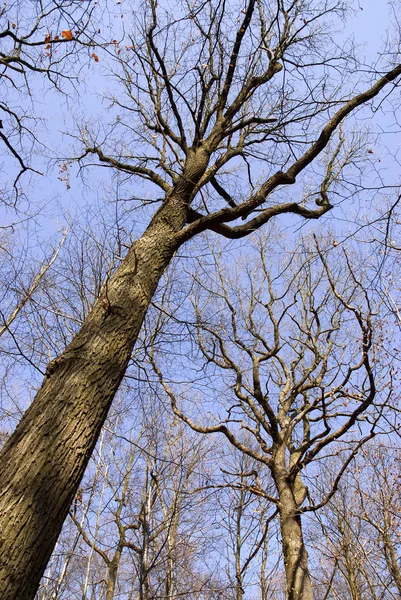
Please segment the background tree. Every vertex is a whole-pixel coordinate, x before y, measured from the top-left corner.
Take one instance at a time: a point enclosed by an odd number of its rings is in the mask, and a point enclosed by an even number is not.
[[[276,505],[279,514],[288,600],[312,599],[312,588],[302,528],[302,514],[321,509],[335,493],[342,476],[361,447],[377,433],[382,415],[389,411],[388,402],[392,392],[391,369],[380,361],[380,336],[375,334],[374,315],[379,310],[364,288],[362,274],[356,272],[346,251],[331,268],[320,246],[301,245],[290,253],[290,258],[273,266],[266,237],[258,243],[258,258],[244,256],[237,269],[229,269],[218,254],[206,273],[201,263],[195,276],[189,312],[174,315],[178,322],[192,323],[194,348],[176,352],[181,356],[179,368],[186,376],[186,385],[174,382],[181,380],[170,361],[167,370],[160,367],[154,352],[149,352],[150,361],[175,413],[196,431],[204,434],[221,433],[239,450],[268,468],[275,485],[274,493],[266,493],[255,480],[255,491]],[[340,439],[338,466],[327,488],[313,484],[314,477],[319,478],[319,457]],[[199,405],[206,408],[196,411],[192,408],[194,394],[199,394]],[[198,372],[202,372],[202,387],[197,382]],[[174,345],[170,342],[170,354]]]
[[[208,567],[207,555],[224,551],[224,539],[217,539],[221,534],[215,500],[203,485],[209,468],[203,463],[216,457],[216,451],[206,440],[188,432],[181,422],[167,414],[154,398],[146,397],[146,404],[133,397],[133,390],[126,389],[119,396],[114,415],[109,418],[98,447],[99,453],[89,467],[75,499],[66,524],[37,596],[38,600],[59,600],[73,598],[99,598],[108,600],[123,594],[134,600],[177,596],[200,600],[213,598],[215,590],[215,569]],[[220,580],[220,592],[228,598],[231,592],[230,582],[223,576]],[[129,419],[129,413],[135,408],[136,420]],[[76,529],[77,537],[71,527],[71,522]]]
[[[368,443],[342,481],[336,494],[319,514],[319,522],[316,529],[311,532],[311,544],[321,567],[316,567],[316,576],[325,592],[320,595],[330,600],[348,595],[353,599],[369,598],[373,600],[398,598],[400,591],[400,549],[399,522],[400,516],[399,451],[396,447],[386,444]],[[332,460],[328,460],[323,478],[332,478]],[[322,580],[326,576],[324,585]]]
[[[318,219],[332,208],[334,201],[328,197],[340,185],[343,169],[354,165],[354,155],[344,151],[344,135],[339,128],[348,115],[374,100],[384,88],[391,89],[401,73],[398,56],[385,57],[381,73],[377,77],[378,65],[361,73],[351,54],[331,41],[330,20],[344,16],[347,8],[343,2],[320,3],[316,0],[280,2],[275,6],[255,0],[234,7],[210,1],[199,6],[181,3],[173,16],[152,0],[134,20],[126,46],[116,46],[117,73],[126,91],[125,100],[116,98],[112,130],[118,134],[118,146],[110,152],[111,131],[93,133],[87,125],[81,130],[85,147],[81,160],[97,157],[102,165],[150,182],[152,192],[145,192],[145,204],[154,206],[145,231],[132,245],[118,268],[104,283],[97,300],[80,331],[60,356],[49,364],[43,384],[16,431],[3,448],[1,463],[0,516],[3,548],[0,575],[0,591],[11,600],[33,597],[126,368],[145,314],[160,277],[180,246],[202,231],[211,230],[230,238],[242,238],[279,214],[294,214],[306,219]],[[292,189],[300,201],[288,200],[282,186],[302,184],[302,178],[307,185]]]
[[[263,473],[260,464],[247,455],[234,452],[232,457],[228,454],[224,467],[220,467],[224,477],[224,483],[214,487],[225,491],[218,496],[219,509],[222,513],[223,529],[226,533],[228,555],[227,570],[235,595],[235,600],[241,600],[249,594],[260,596],[262,600],[274,597],[275,588],[274,583],[274,574],[277,569],[278,560],[275,550],[275,542],[277,533],[276,520],[277,512],[276,507],[265,501],[265,494],[256,492],[263,481],[264,492],[273,486],[268,473]],[[256,479],[257,487],[252,483]]]

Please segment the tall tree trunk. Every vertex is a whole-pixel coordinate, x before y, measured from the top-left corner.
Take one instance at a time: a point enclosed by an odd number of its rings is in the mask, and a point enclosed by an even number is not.
[[[182,228],[186,217],[186,194],[176,194],[169,198],[156,214],[143,236],[134,243],[125,259],[110,281],[105,283],[98,300],[88,316],[82,328],[62,355],[50,364],[42,385],[35,399],[1,453],[0,470],[0,597],[9,600],[32,600],[34,596],[94,447],[114,396],[123,377],[148,306],[163,273],[177,248],[174,234]]]
[[[242,528],[242,520],[244,504],[244,499],[245,493],[243,489],[240,490],[240,496],[236,513],[235,523],[236,529],[236,534],[234,551],[235,555],[235,566],[236,588],[236,600],[243,600],[244,593],[242,572],[241,565],[241,552],[243,544],[241,526]],[[245,477],[241,476],[241,484],[245,484]]]
[[[341,537],[341,554],[343,558],[343,566],[342,570],[349,588],[350,596],[351,600],[362,600],[362,592],[360,584],[361,575],[360,560],[357,553],[355,551],[355,541],[346,516],[340,516],[337,522],[337,530]]]
[[[351,600],[362,600],[362,592],[360,582],[360,571],[358,563],[355,556],[350,553],[346,547],[344,548],[345,554],[345,561],[346,579],[349,587],[350,595]]]
[[[384,524],[382,536],[383,538],[383,549],[387,566],[396,586],[398,593],[401,598],[401,571],[399,561],[399,556],[398,556],[390,533],[392,526],[393,517],[390,513],[387,505],[384,509]]]
[[[263,542],[262,548],[260,568],[260,580],[261,596],[261,600],[268,600],[269,592],[269,582],[266,576],[267,563],[268,559],[269,551],[269,538],[267,534]],[[262,511],[261,518],[261,531],[266,526],[263,521],[263,517],[264,513]]]
[[[167,562],[165,588],[165,594],[166,600],[172,600],[174,597],[175,585],[174,562],[174,556],[177,539],[178,521],[181,507],[178,507],[178,501],[176,513],[172,515],[172,522],[169,526],[169,530],[166,543],[167,549]]]
[[[308,568],[308,556],[303,538],[301,519],[298,513],[298,508],[294,502],[290,488],[287,485],[288,489],[282,491],[280,495],[280,522],[282,539],[282,543],[286,577],[286,592],[287,600],[313,600],[311,580]]]
[[[122,553],[122,546],[120,542],[109,566],[108,571],[106,589],[106,596],[105,600],[113,600],[115,597],[115,593],[117,582],[118,575],[118,571]]]
[[[150,600],[149,564],[150,542],[150,522],[152,506],[152,499],[155,497],[154,482],[153,478],[149,478],[150,473],[152,468],[148,458],[148,462],[146,470],[146,474],[140,519],[142,527],[142,545],[140,557],[139,582],[139,600]]]
[[[272,474],[278,491],[280,524],[286,580],[286,600],[313,600],[312,587],[308,566],[308,556],[303,537],[301,518],[299,512],[300,501],[303,497],[300,493],[300,477],[295,482],[290,482],[285,464],[285,449],[281,448],[273,459],[277,462],[275,468],[273,467]]]

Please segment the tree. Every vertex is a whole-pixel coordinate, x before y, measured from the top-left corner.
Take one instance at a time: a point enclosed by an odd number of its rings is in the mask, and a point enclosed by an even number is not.
[[[275,485],[274,493],[266,493],[255,478],[252,488],[269,502],[275,503],[279,515],[288,600],[312,600],[312,585],[301,515],[319,510],[328,503],[335,493],[343,475],[361,447],[377,433],[381,418],[387,414],[393,386],[391,368],[380,359],[380,328],[376,328],[374,316],[380,307],[368,294],[363,283],[363,275],[353,266],[348,253],[344,251],[344,263],[330,242],[324,253],[317,241],[315,250],[305,242],[289,253],[288,262],[281,261],[273,267],[267,239],[261,238],[258,245],[259,259],[245,255],[234,270],[224,265],[222,257],[215,253],[215,267],[209,264],[207,274],[201,264],[195,274],[190,306],[185,315],[178,312],[174,315],[178,323],[193,323],[194,350],[180,348],[181,364],[162,369],[150,344],[149,359],[175,413],[197,432],[205,434],[221,433],[239,450],[268,468]],[[336,444],[339,461],[329,486],[320,486],[318,460]],[[197,394],[201,411],[191,410]],[[178,384],[180,372],[185,373],[186,385]],[[200,371],[205,392],[196,384]],[[334,254],[329,264],[326,252]],[[170,354],[175,347],[170,341]]]
[[[341,598],[347,595],[356,600],[367,597],[377,600],[385,600],[398,597],[401,589],[400,552],[400,519],[399,450],[392,445],[372,443],[367,445],[340,484],[338,492],[324,508],[319,516],[319,523],[314,531],[314,544],[316,554],[324,561],[325,569],[320,566],[317,575],[318,579],[328,578],[325,583],[326,590],[322,597],[329,599]],[[324,478],[332,478],[334,460],[326,461]]]
[[[61,536],[38,593],[37,600],[56,600],[97,597],[111,600],[121,594],[133,599],[184,597],[199,600],[213,598],[215,566],[208,568],[206,555],[215,552],[218,546],[224,549],[224,537],[219,543],[217,507],[212,495],[201,485],[205,480],[207,468],[203,463],[216,455],[216,449],[205,439],[191,432],[146,391],[143,399],[139,390],[125,385],[104,428],[93,460],[87,470],[71,509],[67,524]],[[230,583],[221,579],[221,590],[230,593]],[[135,408],[135,419],[128,418]]]
[[[2,445],[21,417],[25,408],[20,402],[20,397],[16,389],[21,378],[28,365],[33,370],[40,368],[36,363],[33,348],[36,335],[33,331],[25,335],[21,332],[26,330],[30,306],[40,297],[49,273],[53,268],[59,258],[67,238],[67,231],[63,236],[57,247],[53,245],[42,249],[41,257],[37,251],[34,258],[29,256],[29,249],[20,237],[16,242],[9,229],[0,242],[0,279],[2,283],[1,291],[0,328],[1,381],[0,390],[0,419],[2,438]]]
[[[202,440],[189,439],[181,423],[175,419],[168,419],[162,413],[147,416],[137,439],[131,439],[111,433],[111,443],[114,447],[104,473],[100,475],[103,482],[104,495],[99,500],[95,529],[82,524],[81,510],[85,510],[85,498],[81,492],[70,515],[91,554],[96,554],[100,562],[91,569],[94,580],[99,582],[99,569],[106,572],[102,582],[97,584],[97,593],[104,594],[106,600],[112,600],[119,593],[125,593],[143,600],[159,597],[173,598],[175,594],[195,598],[198,590],[207,587],[207,582],[199,578],[196,586],[190,584],[191,578],[195,579],[192,569],[195,554],[201,553],[201,543],[195,543],[197,529],[205,525],[205,518],[202,514],[206,504],[195,495],[189,493],[206,449]],[[91,580],[82,595],[87,596]],[[161,422],[166,428],[159,429]]]
[[[64,236],[58,247],[53,254],[53,256],[44,264],[42,266],[31,282],[29,282],[28,288],[20,291],[20,297],[11,311],[10,315],[2,315],[3,324],[0,327],[0,337],[7,331],[8,331],[11,325],[14,321],[25,305],[32,297],[41,282],[44,278],[46,273],[58,257],[59,252],[65,240],[65,236]],[[14,282],[17,274],[14,272]],[[11,284],[3,287],[11,287]]]
[[[263,4],[262,0],[249,0],[243,6],[233,7],[211,1],[199,5],[182,2],[173,16],[152,0],[134,22],[126,46],[114,46],[119,78],[125,89],[125,100],[113,96],[115,121],[105,136],[81,129],[85,147],[81,160],[97,157],[101,164],[149,183],[152,192],[145,194],[145,204],[157,206],[144,233],[131,246],[118,269],[105,282],[84,324],[67,348],[48,365],[44,381],[35,399],[2,451],[0,473],[0,522],[2,553],[0,592],[10,600],[27,600],[33,597],[124,373],[147,309],[162,274],[180,247],[199,233],[210,230],[232,239],[242,238],[280,214],[291,214],[306,219],[319,219],[334,206],[330,194],[340,185],[344,168],[352,170],[355,154],[346,151],[340,127],[346,118],[362,106],[384,101],[381,91],[392,89],[401,73],[399,62],[384,62],[378,77],[376,66],[362,76],[351,53],[331,42],[329,20],[345,15],[347,3],[340,1],[297,0]],[[309,178],[305,196],[293,187],[301,199],[287,201],[283,188],[294,184],[304,176]],[[114,131],[118,136],[118,146],[111,150],[108,145]]]
[[[274,521],[277,514],[277,508],[266,501],[265,495],[271,491],[272,483],[271,478],[262,476],[261,465],[248,456],[242,453],[233,453],[232,457],[228,456],[228,465],[219,467],[224,475],[224,483],[210,487],[222,488],[223,493],[218,496],[219,508],[223,515],[223,528],[226,532],[226,544],[231,552],[228,557],[227,571],[235,594],[235,600],[241,600],[248,595],[246,590],[249,577],[251,584],[250,588],[253,596],[259,588],[261,600],[268,600],[274,591],[273,576],[277,566],[277,560],[275,554],[272,550],[274,546],[274,539],[277,533]],[[263,487],[264,493],[254,493],[258,490],[253,483],[256,475],[259,491]],[[259,577],[255,577],[255,573],[259,572]]]

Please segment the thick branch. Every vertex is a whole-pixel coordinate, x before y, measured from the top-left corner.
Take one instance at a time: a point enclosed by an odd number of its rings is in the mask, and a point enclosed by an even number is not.
[[[264,183],[260,186],[259,190],[246,201],[233,208],[225,208],[206,216],[199,216],[179,233],[181,239],[190,239],[199,232],[209,229],[217,231],[221,224],[233,221],[239,218],[245,218],[261,205],[273,191],[281,185],[296,183],[296,178],[326,147],[333,133],[343,120],[357,108],[375,97],[383,88],[401,75],[401,65],[399,65],[377,81],[369,89],[346,102],[325,125],[316,141],[310,147],[286,172],[278,171]],[[241,237],[250,233],[268,221],[272,216],[285,212],[292,212],[308,218],[318,218],[328,210],[330,206],[323,206],[320,210],[312,211],[304,208],[295,203],[290,203],[282,209],[274,207],[240,228],[234,228],[233,234],[228,230],[220,230],[230,237]],[[273,210],[274,214],[269,213]]]

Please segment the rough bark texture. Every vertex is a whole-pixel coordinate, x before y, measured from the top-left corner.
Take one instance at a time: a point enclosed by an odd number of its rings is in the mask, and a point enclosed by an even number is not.
[[[401,571],[398,556],[392,539],[390,534],[392,517],[387,507],[385,508],[384,519],[383,537],[384,539],[383,548],[387,565],[390,573],[394,579],[394,583],[401,598]]]
[[[150,300],[162,274],[176,250],[175,234],[184,225],[186,214],[185,194],[177,193],[165,202],[142,237],[135,242],[124,261],[111,280],[105,285],[97,302],[80,331],[62,355],[49,365],[44,381],[34,401],[2,452],[0,467],[0,597],[9,600],[28,600],[33,599],[43,573],[101,430],[111,403],[124,374]]]
[[[288,486],[283,486],[280,496],[280,513],[281,517],[280,521],[286,577],[286,592],[287,600],[313,600],[312,587],[308,566],[308,554],[305,547],[302,530],[301,519],[297,507],[294,502],[292,492]]]
[[[122,552],[122,548],[120,544],[109,566],[105,600],[114,600],[115,596],[115,592],[117,584],[118,569],[121,558]]]
[[[312,585],[308,565],[308,556],[303,537],[301,518],[299,512],[299,506],[304,497],[299,494],[300,480],[297,476],[294,482],[289,479],[288,472],[285,465],[285,449],[284,445],[274,453],[272,473],[277,489],[279,500],[280,523],[286,580],[286,600],[313,600]]]
[[[236,511],[236,524],[235,557],[235,566],[236,588],[236,600],[243,600],[244,592],[242,577],[241,562],[241,557],[242,541],[241,530],[243,510],[244,496],[243,490],[241,490],[239,504]]]

